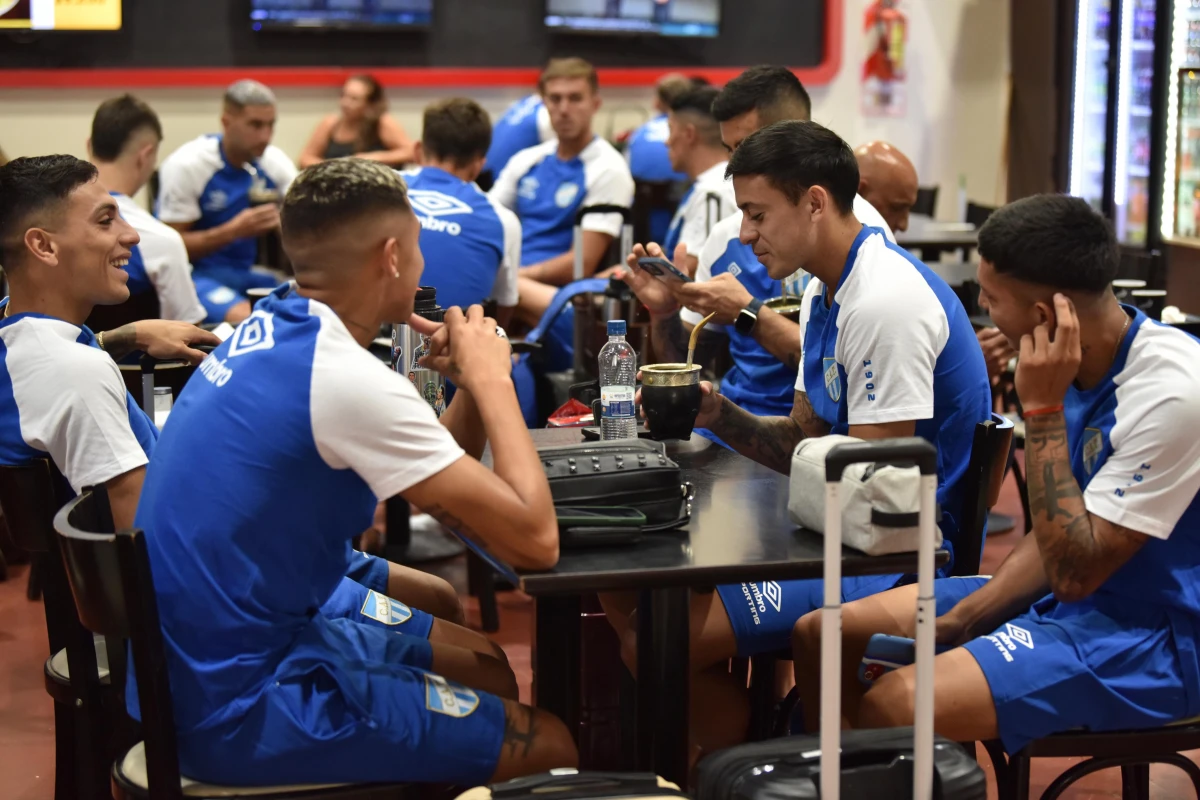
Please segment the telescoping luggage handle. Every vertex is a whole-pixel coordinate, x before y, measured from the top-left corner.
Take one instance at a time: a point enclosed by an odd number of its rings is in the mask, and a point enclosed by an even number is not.
[[[824,604],[822,609],[820,735],[820,795],[823,800],[838,800],[840,789],[842,619],[841,596],[842,536],[840,494],[840,481],[847,466],[860,462],[914,463],[920,470],[920,494],[917,616],[915,652],[916,684],[914,707],[914,800],[933,800],[933,687],[935,646],[934,555],[937,472],[937,449],[930,442],[917,436],[868,442],[856,442],[837,445],[826,456],[824,571]]]

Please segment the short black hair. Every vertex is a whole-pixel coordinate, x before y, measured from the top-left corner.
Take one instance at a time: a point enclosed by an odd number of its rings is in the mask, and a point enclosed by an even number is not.
[[[432,157],[453,162],[457,166],[462,167],[488,152],[492,136],[492,126],[487,112],[474,100],[463,98],[452,98],[433,103],[424,110],[422,140],[424,151]]]
[[[98,108],[93,119],[91,134],[92,154],[98,159],[105,162],[115,162],[136,132],[145,129],[151,130],[160,142],[163,137],[162,128],[158,117],[149,105],[130,94],[124,95],[104,101]]]
[[[1063,290],[1072,290],[1097,294],[1106,290],[1116,276],[1119,265],[1119,248],[1111,225],[1084,200],[1066,195],[1042,194],[1020,199],[994,211],[978,233],[978,248],[980,256],[991,264],[997,273],[1006,274],[1019,280]]]
[[[40,227],[43,219],[59,210],[73,191],[97,178],[97,170],[94,165],[70,155],[49,155],[45,156],[17,158],[0,167],[0,267],[10,270],[17,266],[18,256],[24,248],[23,236],[30,227]]]
[[[711,147],[720,148],[722,143],[719,125],[712,114],[712,105],[720,91],[714,87],[707,85],[703,86],[694,86],[686,92],[676,97],[670,106],[671,112],[678,115],[687,115],[695,125],[705,144]]]
[[[762,175],[794,204],[799,202],[805,191],[817,184],[828,191],[838,209],[844,214],[851,214],[859,183],[859,174],[857,161],[850,146],[836,134],[815,122],[792,120],[771,124],[750,135],[732,155],[725,177]]]
[[[749,68],[725,85],[713,103],[712,113],[719,122],[725,122],[756,109],[762,121],[767,124],[790,119],[808,120],[811,114],[811,100],[799,79],[787,67],[764,65]]]
[[[402,211],[411,209],[403,180],[396,171],[378,162],[356,158],[342,158],[322,162],[303,170],[291,185],[284,200],[281,215],[283,240],[285,247],[290,239],[325,239],[339,228],[362,218],[392,211]]]

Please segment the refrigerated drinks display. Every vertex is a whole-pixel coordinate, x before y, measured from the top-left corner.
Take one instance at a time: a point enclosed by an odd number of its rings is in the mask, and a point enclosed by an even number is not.
[[[1163,238],[1186,239],[1200,239],[1200,0],[1175,0],[1172,26],[1170,67],[1172,79],[1168,88],[1164,181],[1162,196],[1161,231]]]
[[[1151,189],[1150,184],[1150,169],[1155,61],[1156,0],[1124,0],[1120,24],[1117,117],[1113,197],[1115,230],[1120,243],[1130,245],[1146,244]]]
[[[1098,210],[1102,209],[1105,186],[1107,139],[1108,92],[1108,62],[1111,54],[1110,33],[1112,6],[1111,0],[1080,0],[1078,8],[1071,127],[1071,159],[1068,179],[1069,193],[1085,199]]]

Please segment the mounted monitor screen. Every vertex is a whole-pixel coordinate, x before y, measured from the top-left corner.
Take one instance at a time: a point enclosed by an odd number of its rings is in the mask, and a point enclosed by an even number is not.
[[[569,31],[596,33],[641,34],[686,37],[717,37],[720,27],[720,0],[547,0],[547,27]]]
[[[252,0],[251,20],[254,30],[269,28],[298,28],[321,29],[350,28],[358,29],[416,27],[427,27],[431,24],[433,0]]]
[[[122,29],[122,0],[75,0],[68,2],[61,0],[0,0],[0,29],[104,31]]]

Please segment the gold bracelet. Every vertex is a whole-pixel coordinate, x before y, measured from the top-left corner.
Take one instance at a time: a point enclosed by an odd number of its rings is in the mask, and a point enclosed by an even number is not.
[[[104,341],[104,331],[101,331],[97,336],[98,345],[101,350],[105,350]]]

